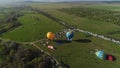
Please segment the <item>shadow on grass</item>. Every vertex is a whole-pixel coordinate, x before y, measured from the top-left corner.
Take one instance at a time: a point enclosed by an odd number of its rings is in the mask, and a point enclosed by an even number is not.
[[[60,44],[65,43],[71,43],[71,41],[65,40],[55,40],[56,43],[62,43]]]
[[[88,43],[93,42],[89,39],[78,39],[73,41],[84,43]]]
[[[69,65],[64,63],[65,62],[61,62],[61,65],[66,68],[70,68],[70,66]]]

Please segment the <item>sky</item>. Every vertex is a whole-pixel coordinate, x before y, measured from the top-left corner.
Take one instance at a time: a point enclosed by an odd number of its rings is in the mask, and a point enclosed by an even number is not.
[[[66,1],[120,1],[120,0],[0,0],[0,2],[10,2],[23,1],[42,1],[49,2],[53,2]]]

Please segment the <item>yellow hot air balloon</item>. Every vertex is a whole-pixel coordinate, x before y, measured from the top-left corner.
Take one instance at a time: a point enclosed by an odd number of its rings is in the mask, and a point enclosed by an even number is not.
[[[47,34],[47,38],[51,40],[53,40],[55,38],[55,34],[51,32],[48,32]]]

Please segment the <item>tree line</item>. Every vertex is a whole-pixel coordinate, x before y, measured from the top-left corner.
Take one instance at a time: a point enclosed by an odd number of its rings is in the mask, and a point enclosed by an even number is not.
[[[18,9],[17,11],[14,7],[13,9],[8,9],[11,11],[7,11],[9,12],[5,14],[5,16],[0,18],[0,34],[7,32],[7,31],[17,27],[21,25],[19,21],[18,20],[19,17],[23,15],[22,14]]]

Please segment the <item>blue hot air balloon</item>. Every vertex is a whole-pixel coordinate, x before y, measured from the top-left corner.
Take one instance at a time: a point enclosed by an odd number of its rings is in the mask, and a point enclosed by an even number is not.
[[[95,54],[98,58],[102,59],[106,58],[105,57],[104,51],[99,51],[95,52]]]
[[[72,41],[72,39],[74,35],[75,34],[71,31],[70,31],[66,33],[66,36],[69,41]]]

